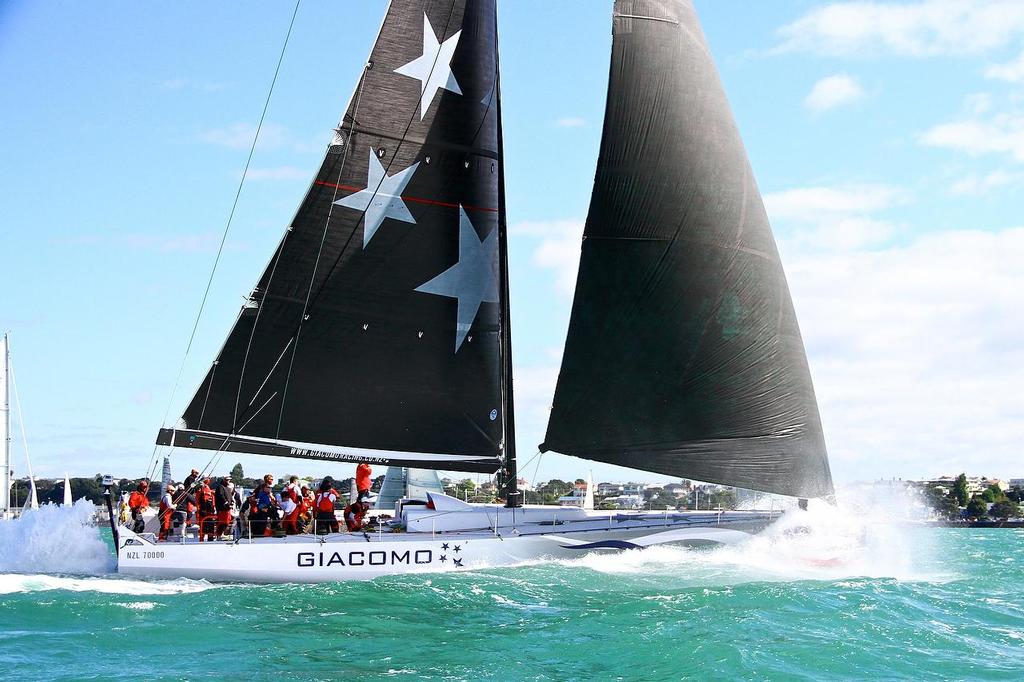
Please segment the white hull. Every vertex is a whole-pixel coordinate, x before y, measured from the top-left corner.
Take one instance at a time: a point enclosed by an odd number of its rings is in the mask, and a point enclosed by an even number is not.
[[[584,514],[581,510],[567,514],[573,518],[561,521],[558,510],[538,508],[516,511],[533,519],[555,515],[554,521],[522,523],[514,527],[499,523],[497,535],[492,529],[463,531],[338,533],[325,536],[303,535],[199,543],[193,538],[156,543],[121,526],[118,554],[118,572],[130,575],[266,583],[366,580],[388,575],[450,572],[485,567],[506,566],[539,560],[577,558],[589,552],[615,552],[663,544],[690,545],[735,543],[761,530],[780,514],[769,512],[702,512],[663,514]],[[494,507],[473,510],[495,516]]]

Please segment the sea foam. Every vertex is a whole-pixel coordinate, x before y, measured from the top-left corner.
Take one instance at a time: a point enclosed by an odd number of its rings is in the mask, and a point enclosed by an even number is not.
[[[0,573],[38,573],[104,574],[113,570],[115,563],[111,550],[101,537],[98,529],[91,524],[95,506],[83,499],[70,506],[44,505],[37,509],[28,509],[17,519],[0,521]]]
[[[593,553],[577,559],[558,562],[568,566],[584,567],[603,573],[662,575],[676,576],[690,584],[723,585],[759,580],[780,581],[803,580],[843,580],[861,577],[915,581],[944,582],[957,576],[936,573],[927,535],[913,517],[919,506],[915,498],[896,489],[877,490],[861,487],[839,491],[836,505],[813,500],[807,512],[793,508],[762,532],[738,543],[710,549],[693,549],[671,546],[657,546],[620,553]]]

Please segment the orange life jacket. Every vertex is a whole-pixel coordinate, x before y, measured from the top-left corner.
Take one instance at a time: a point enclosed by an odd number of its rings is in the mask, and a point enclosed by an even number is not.
[[[337,492],[333,489],[319,493],[316,499],[316,507],[319,512],[324,513],[333,513],[334,509],[334,503],[337,498]]]
[[[213,491],[209,486],[204,484],[198,489],[196,496],[200,512],[203,514],[210,514],[215,513],[215,500]]]

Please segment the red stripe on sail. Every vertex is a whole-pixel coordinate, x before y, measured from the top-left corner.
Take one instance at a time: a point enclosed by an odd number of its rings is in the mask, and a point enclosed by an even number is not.
[[[401,200],[423,204],[454,208],[458,208],[460,204],[415,197],[402,196]],[[364,190],[365,188],[336,184],[317,180],[314,184],[347,191],[355,192]],[[462,208],[469,211],[497,212],[498,208],[483,207],[479,207],[461,204]]]

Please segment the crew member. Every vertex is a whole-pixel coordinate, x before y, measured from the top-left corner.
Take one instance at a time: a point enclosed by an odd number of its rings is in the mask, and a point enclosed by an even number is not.
[[[171,533],[173,526],[173,516],[175,512],[174,495],[176,489],[173,485],[168,484],[160,501],[158,514],[160,522],[160,529],[158,537],[158,541],[166,541]]]
[[[357,500],[346,507],[344,511],[344,517],[347,528],[349,532],[355,532],[362,529],[364,516],[369,509],[369,505],[365,501]]]
[[[217,520],[216,533],[217,539],[221,539],[226,531],[231,527],[233,522],[232,513],[233,504],[234,500],[233,491],[229,486],[229,480],[226,476],[220,478],[218,485],[214,492],[214,498]]]
[[[300,499],[298,506],[298,527],[301,533],[310,533],[312,524],[315,503],[315,497],[313,491],[302,485]]]
[[[365,463],[360,463],[356,469],[356,475],[355,479],[357,492],[357,500],[363,500],[369,498],[372,481],[372,470],[369,464]]]
[[[198,513],[199,533],[200,541],[206,540],[212,541],[216,532],[217,512],[214,492],[210,486],[211,478],[204,478],[197,491],[196,496],[198,508]]]
[[[317,525],[321,529],[327,527],[330,532],[339,533],[339,524],[334,512],[335,504],[338,498],[338,493],[332,488],[332,480],[328,477],[323,480],[320,486],[319,492],[315,498],[316,518]]]
[[[193,468],[188,476],[184,480],[182,484],[182,490],[186,492],[192,492],[195,485],[199,477],[199,471]]]
[[[300,486],[298,482],[298,477],[294,475],[289,477],[289,483],[287,484],[282,492],[282,500],[286,494],[297,504],[300,502]]]
[[[177,513],[181,521],[181,525],[184,526],[195,524],[195,516],[197,508],[196,496],[189,490],[187,486],[183,483],[176,491],[175,497]]]
[[[298,495],[298,490],[294,491],[294,498],[293,491],[286,489],[280,494],[280,506],[283,514],[282,525],[287,535],[299,534],[298,521],[298,517],[300,509],[297,503]]]
[[[131,493],[128,500],[128,505],[133,523],[132,530],[136,533],[142,533],[145,528],[145,521],[143,517],[143,511],[148,508],[149,504],[147,496],[149,487],[149,482],[143,478],[138,484],[136,490]]]

